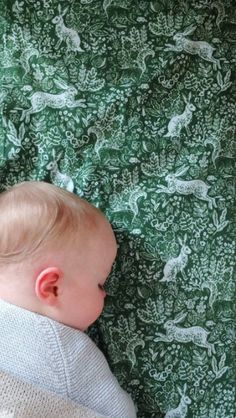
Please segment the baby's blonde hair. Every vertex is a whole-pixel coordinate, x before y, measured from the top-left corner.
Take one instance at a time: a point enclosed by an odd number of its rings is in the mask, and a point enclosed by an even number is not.
[[[27,181],[14,186],[8,190],[0,194],[0,265],[18,262],[36,253],[47,245],[53,243],[57,243],[66,239],[79,234],[83,227],[90,227],[96,224],[97,215],[102,213],[99,210],[74,194],[46,182],[32,181]]]

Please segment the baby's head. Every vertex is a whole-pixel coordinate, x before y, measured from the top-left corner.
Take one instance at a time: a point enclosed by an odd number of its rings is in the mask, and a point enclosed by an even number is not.
[[[0,195],[0,223],[1,227],[0,242],[0,298],[13,304],[49,317],[66,325],[82,330],[87,329],[101,314],[104,304],[105,293],[103,285],[111,270],[117,251],[116,240],[110,224],[103,214],[96,208],[84,200],[73,194],[50,184],[42,182],[30,181],[15,186]]]

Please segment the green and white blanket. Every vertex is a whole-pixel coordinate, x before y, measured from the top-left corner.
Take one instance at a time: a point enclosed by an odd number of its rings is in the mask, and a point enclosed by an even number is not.
[[[236,310],[234,265],[235,247],[234,201],[235,195],[235,82],[233,74],[236,59],[235,48],[236,10],[234,0],[152,0],[0,0],[0,164],[1,190],[26,179],[47,180],[80,195],[103,210],[113,224],[119,244],[119,253],[108,284],[109,295],[104,313],[90,334],[104,351],[111,367],[121,384],[132,396],[138,407],[138,418],[234,418],[236,414],[235,315]]]

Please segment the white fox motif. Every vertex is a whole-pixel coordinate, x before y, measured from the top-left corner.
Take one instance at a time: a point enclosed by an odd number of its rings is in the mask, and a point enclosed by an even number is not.
[[[186,395],[187,386],[185,382],[184,386],[183,391],[178,387],[177,388],[179,393],[181,397],[180,401],[178,406],[174,409],[169,410],[165,415],[164,418],[185,418],[188,412],[188,405],[192,404],[191,403],[191,399]]]
[[[175,45],[167,44],[164,51],[172,51],[179,52],[184,51],[192,55],[197,55],[203,59],[207,61],[212,62],[216,67],[221,68],[220,64],[220,60],[215,58],[212,56],[215,49],[208,43],[204,41],[194,41],[185,37],[191,34],[196,30],[196,27],[191,26],[183,32],[176,33],[173,37],[174,42],[175,40]]]
[[[185,328],[176,326],[178,323],[183,321],[187,317],[187,313],[183,314],[182,312],[177,315],[175,319],[167,321],[164,325],[166,331],[166,335],[161,333],[156,334],[155,342],[169,342],[176,341],[182,343],[187,343],[191,342],[196,345],[205,348],[207,348],[209,357],[212,353],[215,354],[214,344],[207,342],[207,338],[210,333],[203,328],[198,326],[189,327]]]
[[[182,114],[172,117],[168,125],[168,133],[163,137],[179,137],[182,129],[184,126],[186,130],[188,135],[190,135],[190,131],[188,126],[190,123],[192,119],[192,113],[197,109],[194,105],[190,103],[191,98],[191,94],[190,92],[188,99],[188,101],[184,95],[183,97],[186,104],[184,112]]]
[[[164,267],[163,273],[164,275],[160,282],[168,282],[176,280],[176,276],[179,271],[181,271],[184,276],[184,269],[186,266],[188,262],[188,257],[190,253],[191,255],[191,249],[185,244],[186,242],[187,237],[185,234],[183,242],[180,238],[178,240],[181,246],[181,248],[179,256],[175,258],[170,258],[167,262]]]
[[[208,202],[209,209],[213,209],[213,206],[216,207],[215,199],[207,195],[210,186],[201,180],[191,180],[187,181],[176,178],[186,173],[189,168],[190,167],[186,167],[175,173],[168,174],[165,178],[168,184],[167,187],[160,185],[156,192],[157,193],[167,193],[169,194],[178,193],[182,195],[189,195],[193,194],[197,198],[204,201]]]
[[[81,42],[80,37],[76,30],[66,27],[64,23],[63,16],[67,13],[68,9],[68,6],[62,13],[61,10],[61,6],[59,5],[58,7],[59,15],[54,17],[52,21],[56,26],[55,25],[56,31],[56,33],[59,39],[55,47],[57,49],[59,48],[63,40],[64,41],[65,41],[67,45],[67,50],[69,51],[80,52],[84,52],[82,48],[81,50],[80,44]]]
[[[55,84],[60,88],[66,91],[58,94],[47,93],[40,91],[34,93],[30,98],[31,103],[31,107],[22,111],[21,121],[25,119],[28,123],[31,114],[36,113],[41,111],[47,107],[50,107],[56,109],[60,109],[66,107],[66,108],[85,107],[84,99],[76,100],[75,97],[78,91],[74,86],[69,86],[64,83],[64,81],[55,80]]]

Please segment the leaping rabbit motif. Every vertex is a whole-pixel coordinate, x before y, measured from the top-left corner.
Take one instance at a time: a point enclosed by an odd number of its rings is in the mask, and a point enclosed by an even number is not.
[[[182,128],[185,127],[187,134],[190,135],[190,131],[188,126],[190,123],[192,119],[192,113],[197,109],[194,105],[190,103],[191,97],[191,93],[190,93],[187,100],[185,96],[183,96],[184,100],[186,104],[184,112],[182,114],[172,117],[168,125],[168,133],[163,137],[179,137],[181,132]]]
[[[187,313],[183,314],[182,312],[177,315],[175,319],[167,321],[164,325],[166,331],[166,335],[161,333],[156,334],[155,342],[171,342],[176,341],[182,343],[187,343],[191,342],[196,345],[205,348],[207,348],[209,357],[212,353],[215,354],[214,344],[208,342],[207,340],[209,332],[201,327],[197,326],[190,327],[184,328],[175,325],[183,321],[187,317]]]
[[[159,281],[162,282],[168,282],[176,280],[176,276],[179,271],[181,271],[184,276],[184,269],[186,266],[188,262],[188,257],[190,253],[191,255],[191,250],[186,244],[187,235],[185,233],[184,240],[183,242],[179,237],[178,240],[181,246],[180,254],[175,258],[170,258],[167,262],[164,267],[163,274],[163,278]]]
[[[63,16],[67,13],[68,9],[68,6],[62,13],[61,10],[61,6],[59,5],[58,7],[59,15],[54,17],[52,21],[55,25],[56,33],[59,39],[55,47],[57,49],[59,48],[63,40],[64,41],[65,41],[67,45],[67,49],[68,51],[81,52],[85,52],[81,49],[80,44],[81,42],[80,37],[77,32],[73,29],[66,27],[64,23]]]
[[[70,86],[66,85],[63,81],[55,80],[55,84],[60,88],[66,91],[58,94],[53,94],[40,91],[34,93],[30,98],[31,103],[31,107],[22,111],[21,122],[24,118],[28,123],[30,118],[29,118],[31,114],[36,113],[41,111],[47,107],[50,107],[56,109],[60,109],[65,107],[69,108],[82,107],[86,107],[85,102],[84,104],[85,99],[76,100],[75,97],[78,91],[74,86]]]
[[[188,412],[188,405],[192,404],[191,403],[191,399],[186,395],[187,386],[185,382],[184,386],[183,391],[178,387],[177,388],[179,393],[181,397],[180,401],[178,406],[174,409],[169,410],[165,415],[164,418],[185,418]]]
[[[215,58],[212,56],[215,49],[208,43],[204,41],[194,41],[185,37],[191,34],[196,30],[196,27],[191,26],[183,32],[176,33],[173,37],[174,42],[175,40],[175,45],[167,44],[164,51],[172,51],[179,52],[184,51],[192,55],[197,55],[201,58],[214,64],[220,69],[221,68],[220,64],[220,60]]]
[[[197,198],[204,201],[208,202],[209,208],[211,209],[216,206],[215,199],[207,195],[210,186],[201,180],[191,180],[187,181],[177,178],[186,173],[189,167],[185,167],[179,171],[175,173],[168,174],[165,178],[168,184],[167,187],[160,185],[156,192],[157,193],[167,193],[169,194],[178,193],[182,195],[189,195],[193,194]]]

